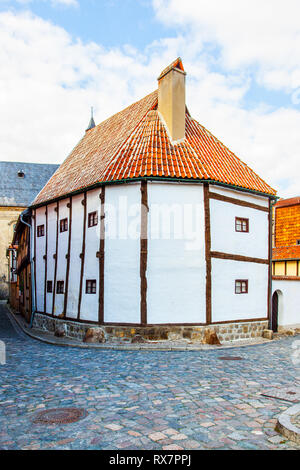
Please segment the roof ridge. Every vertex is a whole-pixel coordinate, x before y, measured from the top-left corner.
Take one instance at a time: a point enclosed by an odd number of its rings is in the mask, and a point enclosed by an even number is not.
[[[149,98],[152,95],[154,95],[158,93],[158,90],[154,90],[154,91],[146,95],[142,98],[132,103],[116,113],[113,114],[109,116],[109,117],[102,121],[98,124],[92,130],[96,129],[100,126],[107,122],[109,120],[115,117],[129,109],[131,107],[132,107],[140,102],[145,100]]]

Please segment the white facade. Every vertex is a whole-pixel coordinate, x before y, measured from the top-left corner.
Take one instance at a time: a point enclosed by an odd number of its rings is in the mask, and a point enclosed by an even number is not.
[[[147,186],[148,207],[147,250],[147,324],[205,324],[207,320],[207,276],[211,274],[211,323],[248,320],[268,319],[269,231],[268,197],[258,196],[213,185],[209,186],[209,192],[225,197],[225,201],[210,196],[209,201],[211,273],[207,274],[207,236],[203,184],[155,182],[148,181]],[[45,225],[45,236],[36,238],[36,296],[38,312],[58,316],[64,313],[67,319],[98,323],[99,308],[100,272],[99,268],[101,188],[86,191],[86,200],[83,193],[49,204],[46,211],[44,206],[35,210],[36,226]],[[140,270],[141,248],[141,183],[106,185],[105,195],[104,290],[100,292],[104,300],[104,323],[141,324],[141,275]],[[235,230],[235,217],[249,219],[249,232],[242,233]],[[248,292],[244,294],[235,294],[235,280],[248,280]],[[97,212],[98,224],[89,228],[88,219],[91,212]],[[53,292],[46,293],[46,309],[44,299],[45,281],[52,281]],[[86,281],[95,281],[96,289],[94,293],[87,293]],[[60,233],[60,219],[68,218],[68,230]],[[63,293],[57,293],[57,281],[65,283]],[[235,204],[226,198],[235,198]],[[247,259],[233,259],[240,256]],[[68,252],[69,248],[69,267],[68,271]]]
[[[124,186],[122,185],[114,186],[108,186],[105,191],[105,250],[104,273],[104,321],[108,323],[113,322],[124,323],[140,323],[140,202],[141,198],[140,189],[140,184],[132,184]]]
[[[147,280],[148,284],[147,299],[147,316],[149,324],[174,323],[204,323],[206,319],[205,280],[206,264],[205,266],[204,217],[203,186],[195,184],[187,185],[149,183],[148,188],[149,219],[148,226],[148,259]],[[193,224],[189,224],[190,220],[189,214],[191,214]]]
[[[263,264],[236,261],[232,260],[212,259],[212,322],[223,322],[229,319],[234,321],[248,319],[258,319],[267,318],[268,312],[268,299],[266,294],[268,291],[268,266]],[[248,294],[235,294],[235,279],[244,279],[248,280]]]
[[[272,296],[276,291],[278,294],[278,327],[293,327],[295,326],[300,327],[300,281],[288,280],[273,280],[272,285]]]
[[[69,286],[68,291],[66,316],[69,318],[77,319],[78,313],[78,305],[81,270],[81,260],[80,255],[82,251],[83,239],[84,206],[82,204],[83,198],[83,194],[72,197],[72,220],[71,233],[70,256]],[[65,265],[67,260],[66,259],[64,263]]]

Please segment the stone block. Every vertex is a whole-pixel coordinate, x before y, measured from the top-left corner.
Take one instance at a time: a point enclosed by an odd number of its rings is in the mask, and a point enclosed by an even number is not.
[[[105,334],[104,330],[101,328],[88,328],[86,332],[83,341],[87,343],[103,343],[106,341]]]
[[[176,341],[182,339],[182,337],[180,333],[171,331],[172,332],[168,332],[167,337],[168,335],[168,340],[171,341]]]
[[[131,340],[131,343],[145,343],[146,341],[141,335],[137,334],[138,335],[133,336]]]
[[[209,328],[205,328],[204,331],[203,339],[202,340],[203,344],[219,345],[221,344],[218,337],[216,332],[213,330]]]
[[[66,325],[63,323],[55,326],[54,335],[57,337],[62,337],[66,336],[67,330]]]

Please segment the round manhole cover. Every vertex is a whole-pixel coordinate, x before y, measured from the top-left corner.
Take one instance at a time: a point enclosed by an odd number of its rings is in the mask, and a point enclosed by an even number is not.
[[[244,358],[237,356],[225,356],[217,358],[220,360],[228,360],[226,361],[235,360],[241,360]]]
[[[51,409],[42,411],[37,414],[34,420],[35,423],[46,424],[64,424],[73,423],[78,421],[86,416],[87,416],[87,412],[81,408],[59,408],[55,409]]]

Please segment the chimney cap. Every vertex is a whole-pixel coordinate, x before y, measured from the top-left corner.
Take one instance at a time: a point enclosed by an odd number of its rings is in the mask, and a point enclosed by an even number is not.
[[[182,62],[182,60],[179,56],[178,58],[173,61],[173,62],[162,71],[157,80],[159,80],[172,70],[175,70],[181,72],[186,75]]]

